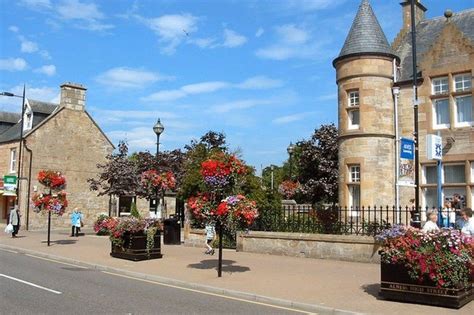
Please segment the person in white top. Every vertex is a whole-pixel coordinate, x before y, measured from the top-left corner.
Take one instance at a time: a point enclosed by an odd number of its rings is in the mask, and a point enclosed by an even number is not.
[[[439,231],[439,227],[437,225],[438,216],[435,210],[431,212],[427,213],[427,221],[424,225],[422,231],[426,233]]]
[[[472,209],[470,208],[463,208],[461,211],[461,216],[464,222],[464,224],[461,230],[462,234],[468,235],[470,236],[474,236],[474,219],[472,216]]]

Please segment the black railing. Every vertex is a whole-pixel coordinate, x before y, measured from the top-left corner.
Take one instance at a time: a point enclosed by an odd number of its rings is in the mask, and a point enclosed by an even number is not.
[[[381,206],[355,208],[339,207],[331,207],[320,209],[314,209],[309,205],[283,205],[281,209],[265,212],[265,216],[260,218],[252,227],[251,230],[261,231],[284,232],[314,233],[327,234],[352,235],[369,235],[373,236],[377,234],[382,230],[390,227],[396,224],[413,225],[412,216],[414,213],[414,208],[409,207]],[[422,225],[427,219],[427,213],[434,211],[438,213],[438,225],[441,227],[455,226],[454,217],[449,210],[427,209],[420,209]]]

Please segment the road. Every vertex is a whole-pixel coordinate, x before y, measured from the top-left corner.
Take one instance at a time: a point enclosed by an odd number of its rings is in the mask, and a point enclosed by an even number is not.
[[[306,312],[212,294],[140,279],[86,268],[57,261],[6,250],[0,249],[0,314],[181,314],[301,314]]]

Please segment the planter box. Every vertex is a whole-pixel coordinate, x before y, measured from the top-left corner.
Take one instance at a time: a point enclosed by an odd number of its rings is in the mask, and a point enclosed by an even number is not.
[[[127,234],[123,236],[124,240],[123,247],[117,246],[112,245],[111,253],[110,254],[112,257],[126,259],[134,261],[137,261],[162,258],[161,249],[161,231],[157,231],[154,237],[154,246],[148,253],[146,248],[147,238],[146,234],[135,234],[133,235]]]
[[[473,298],[472,281],[468,287],[460,288],[438,288],[432,281],[428,281],[421,283],[411,279],[406,268],[402,265],[381,263],[381,288],[380,295],[387,299],[392,300],[439,306],[453,308],[459,308],[470,302]]]

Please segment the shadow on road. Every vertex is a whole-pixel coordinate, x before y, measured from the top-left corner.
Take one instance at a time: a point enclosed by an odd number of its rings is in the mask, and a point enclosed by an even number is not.
[[[383,298],[379,296],[380,288],[380,283],[375,283],[377,284],[371,284],[363,285],[362,288],[364,291],[366,293],[373,296],[374,297],[378,300],[383,300]]]
[[[74,244],[78,241],[74,239],[69,239],[71,240],[51,240],[50,243],[52,245],[67,245]],[[43,241],[40,243],[47,243],[47,241]]]
[[[223,259],[222,262],[222,271],[231,273],[236,272],[243,272],[250,271],[250,268],[245,266],[234,265],[235,261],[231,260],[227,260]],[[190,264],[187,266],[188,268],[201,269],[216,269],[217,271],[218,265],[218,259],[216,256],[216,259],[207,259],[195,264]]]

